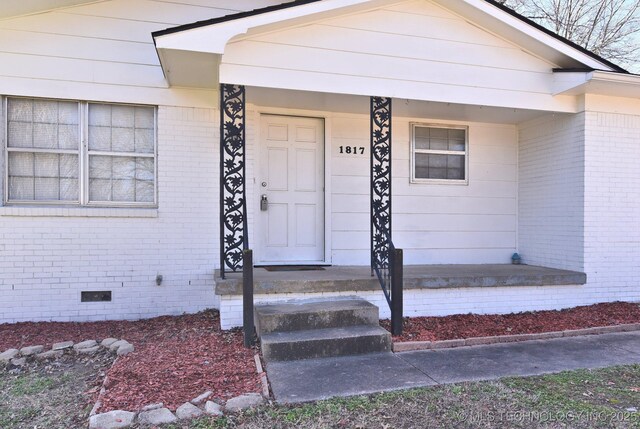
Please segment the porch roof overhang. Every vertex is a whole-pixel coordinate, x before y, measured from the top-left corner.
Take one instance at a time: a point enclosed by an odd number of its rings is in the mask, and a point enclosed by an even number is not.
[[[232,83],[258,87],[367,96],[376,95],[424,101],[478,104],[474,100],[482,99],[487,101],[483,105],[504,108],[516,108],[563,112],[575,112],[579,110],[579,102],[568,92],[557,91],[556,81],[549,84],[549,93],[537,93],[525,96],[505,98],[480,91],[469,97],[453,95],[448,89],[433,85],[421,91],[406,83],[386,86],[383,91],[377,79],[363,79],[364,85],[355,85],[345,76],[335,76],[322,82],[302,82],[296,79],[282,79],[275,81],[261,73],[242,73],[232,66],[224,63],[224,53],[228,43],[269,32],[356,12],[371,10],[387,5],[404,2],[396,0],[299,0],[292,2],[171,28],[153,33],[154,42],[166,77],[171,86],[207,88],[217,88],[220,83]],[[472,16],[474,24],[487,29],[513,42],[532,54],[541,57],[561,68],[601,70],[617,74],[627,74],[625,70],[518,15],[493,0],[432,0],[453,12],[467,17]]]
[[[563,95],[578,96],[588,94],[604,95],[616,97],[635,98],[640,98],[640,75],[632,74],[623,74],[597,70],[556,70],[554,77],[554,95]]]

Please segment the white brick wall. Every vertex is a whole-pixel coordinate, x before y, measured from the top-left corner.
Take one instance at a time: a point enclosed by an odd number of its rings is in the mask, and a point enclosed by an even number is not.
[[[582,271],[584,265],[583,258],[583,212],[584,190],[584,124],[585,114],[574,115],[552,114],[519,125],[519,212],[518,249],[525,263],[535,265]]]
[[[217,306],[212,272],[218,261],[218,111],[210,109],[177,108],[160,106],[158,114],[158,176],[159,210],[70,208],[66,209],[0,207],[0,323],[27,320],[83,320],[128,319],[196,311]],[[113,290],[113,301],[109,303],[80,303],[81,290]],[[165,280],[160,287],[155,284],[156,274],[162,274]]]
[[[474,288],[419,290],[404,290],[404,315],[409,317],[422,316],[441,316],[466,313],[485,314],[505,313],[540,310],[559,309],[588,303],[581,294],[583,286],[568,286]],[[334,297],[358,296],[371,302],[379,308],[381,319],[390,318],[390,311],[382,291],[363,292],[288,294],[255,295],[256,304],[267,302],[301,299],[327,299]],[[220,303],[221,323],[223,330],[242,326],[242,298],[238,296],[222,296]]]
[[[588,276],[589,286],[593,287],[593,301],[629,300],[640,301],[640,115],[634,115],[589,111],[586,115],[585,194],[585,270]]]

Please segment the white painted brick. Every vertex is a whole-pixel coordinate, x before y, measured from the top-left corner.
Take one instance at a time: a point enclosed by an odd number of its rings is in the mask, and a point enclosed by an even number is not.
[[[57,214],[61,210],[47,208],[17,209],[20,214],[30,214],[38,209],[39,217],[21,216],[0,216],[0,312],[0,323],[30,320],[85,320],[130,319],[197,311],[218,306],[217,298],[214,294],[213,270],[218,260],[217,218],[218,208],[218,114],[215,110],[159,106],[158,114],[158,184],[160,207],[156,217],[115,217],[120,209],[78,209],[90,212],[90,216],[46,217],[47,212]],[[113,300],[110,304],[80,303],[80,290],[113,290]],[[192,119],[167,121],[178,111]],[[163,285],[159,287],[154,283],[157,273],[164,276]],[[135,216],[136,210],[124,209],[130,216]]]

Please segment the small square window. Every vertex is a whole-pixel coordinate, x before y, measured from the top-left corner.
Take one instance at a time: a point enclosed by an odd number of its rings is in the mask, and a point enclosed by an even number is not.
[[[411,181],[417,183],[432,182],[467,183],[468,133],[468,127],[453,127],[412,124],[412,162]]]

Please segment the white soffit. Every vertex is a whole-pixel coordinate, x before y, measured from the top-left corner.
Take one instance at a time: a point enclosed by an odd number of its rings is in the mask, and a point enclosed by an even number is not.
[[[4,19],[12,17],[42,12],[64,7],[96,2],[98,0],[2,0],[0,3],[0,19]]]
[[[167,81],[174,87],[215,88],[219,85],[219,75],[220,55],[190,51],[158,49],[158,53],[163,69]]]
[[[635,98],[640,98],[640,75],[627,74],[599,71],[594,71],[590,72],[568,72],[556,73],[554,77],[555,83],[555,93],[565,95],[574,95],[591,94],[604,95],[616,97]]]

